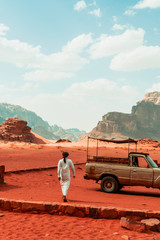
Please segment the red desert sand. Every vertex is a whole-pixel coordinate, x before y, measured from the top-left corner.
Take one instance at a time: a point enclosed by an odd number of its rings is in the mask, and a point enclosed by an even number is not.
[[[160,211],[159,199],[160,195],[160,190],[156,189],[149,189],[141,187],[124,187],[119,193],[113,194],[109,194],[105,193],[100,190],[100,185],[90,180],[85,180],[83,177],[85,173],[86,151],[86,141],[73,143],[50,143],[44,144],[6,143],[0,142],[0,165],[5,165],[6,172],[11,171],[56,166],[62,154],[62,151],[68,151],[70,159],[74,162],[76,169],[76,178],[71,180],[71,185],[68,194],[69,203],[83,204],[88,205],[106,206],[123,207],[133,209],[140,209]],[[160,233],[146,232],[148,233],[140,233],[124,229],[120,227],[120,220],[117,219],[113,220],[83,218],[64,216],[59,216],[46,214],[14,213],[15,212],[0,211],[0,239],[3,240],[7,239],[12,240],[33,239],[38,240],[47,239],[51,240],[56,239],[60,240],[75,239],[97,240],[104,239],[160,239]],[[0,197],[10,199],[34,201],[55,202],[62,202],[62,196],[59,182],[57,178],[57,168],[40,171],[34,171],[15,174],[13,173],[5,175],[6,184],[0,186]],[[145,140],[138,143],[138,151],[149,152],[153,160],[157,160],[160,164],[160,153],[159,143]],[[106,145],[100,145],[100,151],[104,154],[115,156],[127,156],[128,150],[126,145],[117,145],[106,143]],[[96,146],[93,141],[90,146],[90,152],[96,152]],[[134,146],[130,149],[134,151]],[[83,164],[76,165],[78,162]]]

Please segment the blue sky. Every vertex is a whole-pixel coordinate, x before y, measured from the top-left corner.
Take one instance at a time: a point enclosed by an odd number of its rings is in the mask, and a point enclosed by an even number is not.
[[[0,0],[0,103],[4,102],[21,106],[36,113],[52,125],[56,124],[65,128],[77,128],[88,131],[92,130],[106,113],[114,111],[130,113],[132,107],[139,100],[143,99],[146,92],[160,91],[160,0],[113,0],[87,0],[83,1],[71,0],[29,0],[25,1],[19,0]]]

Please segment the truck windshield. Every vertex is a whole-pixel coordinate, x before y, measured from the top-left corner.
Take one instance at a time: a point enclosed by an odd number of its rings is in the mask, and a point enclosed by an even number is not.
[[[150,163],[153,168],[158,168],[157,164],[150,158],[151,157],[147,155],[146,157],[149,163]]]

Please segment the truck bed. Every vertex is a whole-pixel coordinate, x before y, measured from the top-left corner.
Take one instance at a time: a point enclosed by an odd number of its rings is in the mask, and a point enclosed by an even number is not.
[[[96,156],[89,156],[87,160],[87,162],[99,162],[114,163],[125,164],[129,165],[129,159],[127,158],[118,158],[112,157]]]

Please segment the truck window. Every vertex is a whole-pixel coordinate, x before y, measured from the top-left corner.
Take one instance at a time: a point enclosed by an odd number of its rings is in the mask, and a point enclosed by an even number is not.
[[[156,163],[152,160],[150,156],[146,156],[146,157],[150,164],[153,168],[159,168]]]
[[[139,167],[141,167],[145,168],[149,167],[149,166],[145,158],[144,157],[140,157],[139,155],[138,159]]]
[[[136,156],[132,156],[132,166],[137,167],[139,166],[138,159],[138,157]]]

